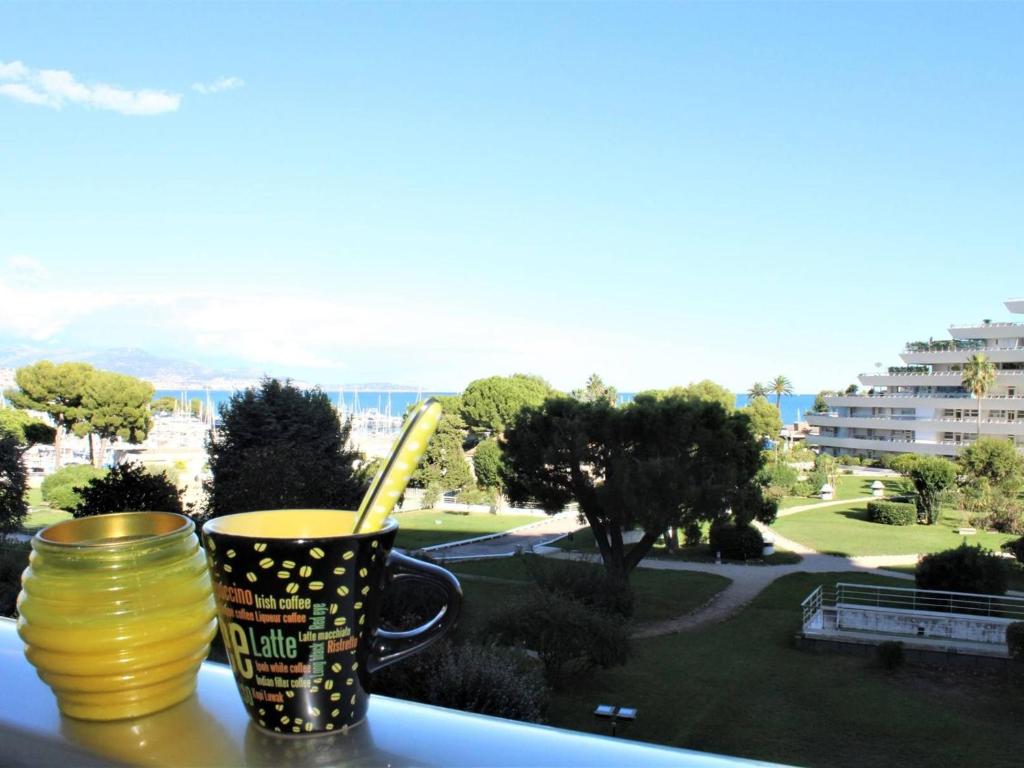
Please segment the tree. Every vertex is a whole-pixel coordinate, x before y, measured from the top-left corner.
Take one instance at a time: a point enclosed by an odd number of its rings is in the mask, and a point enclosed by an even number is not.
[[[178,400],[171,396],[162,396],[153,399],[150,407],[152,412],[156,414],[173,414],[177,410],[178,404]]]
[[[766,399],[769,392],[768,388],[763,384],[759,382],[755,382],[747,392],[749,401],[752,402],[759,399]]]
[[[634,399],[645,400],[645,399],[662,400],[668,398],[683,398],[719,404],[726,413],[732,413],[735,409],[736,397],[730,390],[708,379],[682,386],[677,386],[664,390],[649,390],[637,394]]]
[[[27,486],[26,473],[22,460],[23,449],[17,440],[9,435],[0,435],[0,540],[20,529],[28,512],[25,496]]]
[[[791,383],[788,378],[783,375],[778,375],[768,383],[769,391],[775,394],[776,398],[776,407],[781,409],[781,398],[785,395],[792,395],[794,390]]]
[[[65,363],[55,364],[46,360],[16,370],[15,379],[18,389],[6,391],[5,395],[16,408],[35,411],[48,414],[55,424],[55,469],[59,469],[62,463],[62,439],[65,432],[70,430],[81,436],[87,435],[86,413],[82,403],[86,382],[94,369],[86,363]]]
[[[755,437],[762,438],[777,439],[782,429],[782,422],[779,409],[762,397],[750,401],[747,406],[739,410],[739,413],[746,415],[749,420],[751,430]]]
[[[437,430],[429,442],[418,467],[413,474],[410,483],[413,487],[427,488],[434,485],[438,491],[459,491],[475,485],[466,455],[462,447],[466,432],[466,425],[460,414],[460,397],[437,397],[441,403],[442,413]]]
[[[211,516],[264,509],[287,508],[322,508],[355,509],[367,489],[365,479],[356,467],[362,456],[347,447],[351,423],[342,425],[329,398],[319,389],[301,390],[290,383],[268,378],[257,386],[236,393],[220,407],[221,425],[217,438],[209,441],[208,450],[212,480],[207,486]]]
[[[478,433],[502,434],[524,408],[540,406],[554,391],[546,381],[538,376],[515,374],[507,377],[497,376],[472,381],[466,388],[461,399],[461,415],[469,429]]]
[[[958,460],[960,474],[964,485],[975,485],[983,483],[1008,495],[1017,495],[1024,480],[1024,459],[1011,441],[989,437],[983,437],[963,449]]]
[[[617,404],[618,400],[618,393],[615,387],[605,384],[599,375],[595,373],[589,377],[585,386],[583,389],[572,390],[570,394],[571,397],[582,402],[591,402],[604,401],[613,406]]]
[[[473,457],[474,471],[478,485],[483,487],[497,490],[501,490],[503,486],[502,472],[503,462],[502,450],[497,440],[492,438],[483,441],[476,446]]]
[[[952,486],[956,478],[956,470],[952,462],[938,457],[913,454],[902,454],[891,460],[889,464],[891,469],[909,478],[913,484],[917,493],[916,500],[919,522],[931,525],[937,522],[942,493]]]
[[[523,412],[506,434],[504,475],[509,495],[514,501],[537,500],[550,515],[560,510],[575,498],[582,517],[589,523],[607,571],[623,581],[668,528],[725,518],[730,508],[738,522],[774,518],[774,507],[765,502],[755,478],[763,460],[745,416],[727,413],[719,404],[681,396],[661,397],[648,396],[618,409],[603,403],[582,403],[566,397],[549,398],[541,407]],[[622,534],[636,527],[643,532],[640,540],[627,548]]]
[[[828,390],[823,390],[816,395],[815,400],[811,409],[811,413],[826,413],[829,411],[829,407],[825,399],[828,396],[834,394],[834,393]]]
[[[994,385],[996,380],[996,367],[983,353],[976,353],[970,356],[963,370],[963,387],[971,393],[977,400],[977,436],[981,437],[981,418],[982,400],[988,393]]]
[[[158,511],[182,513],[183,509],[180,493],[176,487],[162,472],[154,473],[137,464],[125,464],[114,468],[102,477],[93,479],[78,491],[82,501],[72,510],[73,516],[77,518],[123,511]]]
[[[19,446],[27,446],[40,443],[52,445],[55,437],[55,429],[50,425],[29,415],[26,411],[11,408],[0,410],[0,436],[9,436],[15,439]]]
[[[153,395],[153,386],[149,383],[134,377],[107,371],[93,370],[86,380],[82,400],[85,421],[91,434],[89,442],[92,464],[96,467],[102,466],[105,449],[105,441],[121,438],[135,444],[144,441],[152,424],[150,405]]]

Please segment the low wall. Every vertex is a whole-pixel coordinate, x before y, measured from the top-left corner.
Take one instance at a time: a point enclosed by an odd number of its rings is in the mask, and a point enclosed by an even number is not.
[[[964,614],[938,614],[931,612],[878,608],[840,603],[836,605],[837,626],[839,630],[863,631],[915,637],[936,638],[974,642],[1005,646],[1007,625],[1013,620]]]
[[[904,662],[912,665],[943,666],[958,668],[1004,671],[1019,663],[1008,657],[1004,657],[959,653],[949,650],[935,650],[905,645],[903,649]],[[808,637],[801,634],[794,637],[794,643],[797,648],[816,653],[835,653],[866,658],[878,658],[878,645],[821,637]]]

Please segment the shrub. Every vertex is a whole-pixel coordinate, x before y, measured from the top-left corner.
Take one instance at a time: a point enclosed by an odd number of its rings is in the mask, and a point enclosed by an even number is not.
[[[441,486],[437,484],[429,484],[425,489],[423,496],[422,503],[424,509],[431,509],[437,506],[440,501],[443,494],[443,490]]]
[[[816,490],[809,481],[800,481],[793,486],[793,495],[801,497],[808,497],[813,496]]]
[[[502,478],[503,464],[501,448],[497,440],[492,438],[481,441],[476,447],[473,458],[474,471],[478,484],[485,488],[498,489],[502,488]]]
[[[541,722],[547,707],[548,693],[540,666],[519,650],[501,646],[468,644],[457,646],[443,640],[412,659],[386,668],[373,675],[372,692],[460,710],[530,722]]]
[[[494,501],[493,493],[487,490],[480,488],[469,488],[459,492],[456,498],[458,502],[466,504],[485,505],[492,505]]]
[[[783,461],[774,461],[765,465],[758,473],[757,478],[759,483],[766,487],[780,487],[786,492],[790,491],[796,483],[798,475],[796,470]]]
[[[175,485],[169,481],[163,473],[155,474],[136,464],[127,464],[116,467],[104,476],[90,480],[87,485],[78,491],[81,501],[71,512],[77,518],[123,511],[158,511],[182,513],[183,509],[180,494]]]
[[[1016,559],[1020,563],[1024,564],[1024,537],[1009,541],[1002,544],[1001,549],[1011,553]]]
[[[72,465],[63,468],[46,477],[43,481],[41,487],[42,498],[52,507],[68,511],[74,509],[81,501],[81,495],[77,492],[91,480],[103,477],[108,470],[95,468],[90,465]]]
[[[918,564],[916,571],[917,588],[987,594],[1005,594],[1008,588],[1009,565],[1005,558],[979,546],[971,546],[965,543],[957,548],[925,556]]]
[[[1015,622],[1008,625],[1006,629],[1006,641],[1009,654],[1011,657],[1019,661],[1024,661],[1024,622]]]
[[[527,571],[541,590],[575,600],[602,613],[627,618],[632,615],[634,607],[634,595],[628,581],[611,577],[604,568],[596,564],[579,561],[558,560],[531,555],[520,555]]]
[[[17,542],[0,540],[0,616],[15,618],[17,614],[16,607],[16,600],[21,588],[21,575],[27,566],[30,552],[30,545],[26,542]]]
[[[753,526],[739,526],[727,521],[727,523],[716,523],[711,526],[709,536],[709,541],[711,552],[716,553],[720,552],[722,557],[726,559],[743,560],[762,558],[764,542],[761,532]]]
[[[903,643],[899,641],[884,641],[878,645],[878,656],[883,668],[889,671],[893,671],[904,663]]]
[[[550,592],[537,589],[518,599],[510,602],[506,609],[488,620],[482,633],[499,643],[521,647],[535,652],[542,663],[549,683],[556,687],[567,673],[584,671],[594,667],[606,668],[625,663],[629,654],[629,638],[624,624],[621,620],[590,609],[578,601]]]
[[[867,504],[868,517],[873,522],[882,524],[899,526],[912,525],[917,522],[917,507],[913,504],[884,501],[872,501]]]

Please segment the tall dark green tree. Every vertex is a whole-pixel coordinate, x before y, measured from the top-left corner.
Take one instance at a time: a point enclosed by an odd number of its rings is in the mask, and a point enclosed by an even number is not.
[[[763,461],[746,416],[728,413],[718,404],[683,396],[640,398],[623,408],[613,408],[604,403],[583,403],[567,398],[550,398],[539,408],[524,411],[505,437],[505,476],[509,497],[516,501],[536,500],[551,514],[577,500],[582,517],[589,523],[607,571],[616,578],[625,579],[667,529],[695,523],[727,520],[731,511],[738,525],[748,525],[753,519],[774,520],[774,506],[763,499],[756,477]],[[623,533],[638,528],[643,532],[640,541],[626,546]]]
[[[426,488],[432,486],[439,491],[461,491],[473,485],[473,477],[463,447],[463,442],[466,436],[466,425],[460,414],[460,398],[455,396],[437,398],[442,404],[442,414],[437,430],[429,442],[419,465],[409,483],[415,487]]]
[[[5,395],[16,408],[31,410],[48,414],[56,426],[54,445],[56,453],[55,469],[59,469],[62,463],[62,438],[66,432],[71,431],[80,436],[88,434],[87,413],[83,405],[86,382],[95,370],[86,363],[63,363],[57,364],[47,361],[41,361],[32,365],[16,369],[15,380],[18,388],[7,391]]]
[[[474,470],[478,484],[485,488],[500,490],[503,486],[502,468],[503,464],[503,450],[496,439],[490,438],[479,443],[476,447],[473,457]]]
[[[890,468],[910,479],[917,493],[915,501],[917,506],[919,522],[931,525],[938,521],[942,494],[953,485],[956,479],[956,468],[953,463],[941,457],[912,454],[901,454],[889,462]]]
[[[278,508],[322,508],[355,509],[366,490],[366,478],[357,468],[362,455],[348,447],[350,423],[341,424],[329,397],[318,389],[301,390],[289,383],[267,378],[257,386],[235,394],[220,409],[220,430],[208,446],[212,479],[208,486],[210,516],[239,512]]]
[[[154,389],[150,383],[134,377],[108,371],[95,370],[86,378],[82,400],[84,418],[90,433],[90,452],[93,466],[98,467],[103,463],[106,442],[119,437],[133,443],[143,442],[153,424],[150,409]]]
[[[14,437],[7,435],[0,435],[0,539],[20,529],[28,510],[25,495],[27,486],[25,469],[22,460],[23,449]]]
[[[473,381],[466,388],[461,399],[461,414],[468,428],[478,434],[501,434],[524,408],[538,406],[554,393],[550,385],[538,376],[519,374],[508,376],[494,376]]]
[[[26,412],[15,408],[2,408],[0,412],[0,436],[5,435],[12,437],[22,446],[27,446],[35,444],[43,444],[52,445],[55,438],[55,429],[47,423],[33,417]]]

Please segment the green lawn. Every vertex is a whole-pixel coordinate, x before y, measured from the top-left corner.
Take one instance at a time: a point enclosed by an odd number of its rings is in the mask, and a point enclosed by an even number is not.
[[[641,623],[672,618],[688,613],[704,604],[731,582],[728,578],[712,574],[637,568],[629,577],[636,596],[635,612],[632,620]],[[479,576],[503,580],[499,582],[487,582],[469,578],[462,580],[466,593],[466,619],[471,621],[476,613],[498,609],[511,595],[520,593],[532,583],[522,560],[518,558],[498,559],[453,563],[446,566],[459,576]],[[582,563],[577,567],[590,567]]]
[[[480,513],[462,515],[450,512],[434,510],[398,513],[396,517],[399,523],[399,531],[396,542],[396,546],[413,549],[504,531],[533,522],[538,522],[541,518],[527,515],[495,515]]]
[[[651,558],[661,558],[693,562],[705,562],[710,563],[715,561],[714,554],[706,543],[695,546],[681,546],[675,553],[669,552],[660,540],[646,557]],[[576,532],[572,539],[566,537],[551,545],[567,551],[597,553],[597,546],[589,528]],[[752,565],[781,565],[798,563],[803,559],[798,553],[776,547],[774,554],[764,559],[746,562]],[[723,560],[727,563],[740,561]],[[707,532],[705,524],[705,537]]]
[[[853,499],[872,495],[871,484],[878,478],[847,475],[841,475],[838,480],[838,486],[833,500]],[[818,496],[811,497],[789,496],[782,499],[779,505],[780,510],[815,503],[822,501]],[[882,477],[881,479],[886,488],[886,495],[906,492],[906,481],[899,477]]]
[[[800,624],[800,602],[816,585],[850,579],[850,574],[793,574],[774,583],[734,619],[693,632],[636,641],[634,657],[626,666],[581,675],[553,698],[548,721],[553,725],[606,734],[608,725],[596,722],[591,712],[599,702],[640,708],[638,720],[623,733],[627,738],[796,765],[850,767],[896,765],[906,768],[946,765],[1018,766],[1024,748],[1022,674],[987,674],[907,667],[886,674],[875,660],[796,650],[791,641]],[[902,585],[906,582],[860,574],[858,582]]]
[[[865,502],[851,505],[810,510],[779,518],[772,529],[785,537],[823,552],[847,556],[868,555],[892,555],[930,553],[956,547],[965,539],[970,543],[997,550],[1002,543],[1015,537],[1011,535],[979,531],[977,535],[962,537],[953,530],[961,524],[960,512],[951,508],[944,508],[937,525],[890,526],[868,521]]]
[[[29,506],[29,513],[25,519],[22,528],[26,533],[32,533],[49,525],[66,520],[71,519],[71,514],[62,510],[53,509],[43,501],[40,489],[36,488],[29,488],[26,494],[26,499]]]

